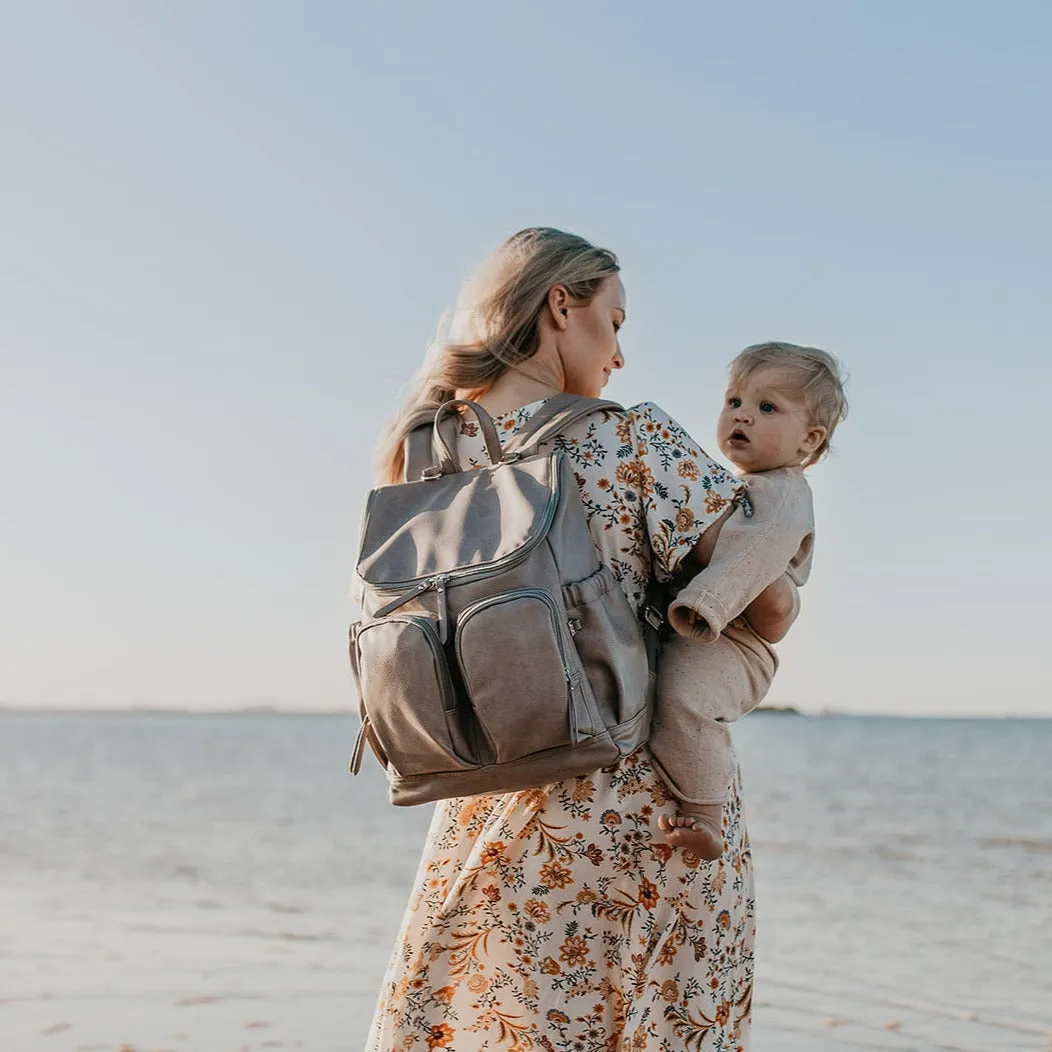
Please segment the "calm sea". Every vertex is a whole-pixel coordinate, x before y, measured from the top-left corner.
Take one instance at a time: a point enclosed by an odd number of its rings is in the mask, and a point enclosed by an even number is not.
[[[344,770],[356,723],[350,717],[0,714],[0,1052],[162,1052],[253,1052],[264,1049],[358,1052],[411,880],[430,809],[392,809],[375,766],[355,782]],[[907,720],[762,714],[747,718],[737,730],[759,884],[759,959],[754,1052],[874,1049],[1003,1052],[1052,1049],[1052,721]]]

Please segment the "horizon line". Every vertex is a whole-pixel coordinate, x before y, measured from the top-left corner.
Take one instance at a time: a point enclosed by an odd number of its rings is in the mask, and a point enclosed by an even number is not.
[[[0,715],[109,716],[122,715],[193,716],[245,716],[262,715],[288,717],[322,717],[343,716],[358,718],[355,709],[301,709],[268,705],[221,706],[205,708],[141,705],[90,706],[13,704],[0,703]],[[1008,712],[1004,713],[959,711],[937,712],[933,711],[897,712],[866,710],[857,711],[829,708],[809,709],[791,705],[760,705],[747,715],[764,714],[771,716],[798,716],[810,718],[841,717],[904,719],[989,720],[1035,720],[1052,719],[1052,713]]]

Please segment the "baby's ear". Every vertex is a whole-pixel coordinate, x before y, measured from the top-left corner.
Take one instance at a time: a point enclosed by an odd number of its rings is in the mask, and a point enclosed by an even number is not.
[[[800,447],[799,453],[805,457],[809,457],[819,449],[826,438],[828,433],[828,429],[820,425],[813,425],[806,433]]]

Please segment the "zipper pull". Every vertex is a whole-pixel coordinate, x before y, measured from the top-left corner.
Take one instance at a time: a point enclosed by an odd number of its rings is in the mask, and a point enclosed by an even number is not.
[[[437,604],[438,634],[440,642],[444,647],[448,642],[449,636],[449,628],[447,586],[449,579],[449,575],[442,574],[432,578],[437,594]]]
[[[450,578],[449,574],[439,574],[426,579],[407,592],[377,610],[372,616],[376,618],[384,617],[431,589],[435,589],[437,593],[437,610],[438,632],[441,643],[444,645],[448,642],[449,630],[447,587]]]
[[[583,699],[580,695],[580,674],[572,671],[564,665],[563,669],[569,688],[569,726],[571,743],[577,745],[581,740],[579,728],[577,707],[579,703],[583,705]]]
[[[416,586],[408,592],[393,600],[376,611],[372,616],[376,618],[381,618],[386,616],[413,599],[427,591],[433,586],[434,578],[429,578]]]
[[[361,725],[353,747],[351,757],[349,763],[349,770],[351,774],[358,775],[360,771],[364,751],[366,743],[366,737],[370,721],[368,715],[364,715],[362,719]]]

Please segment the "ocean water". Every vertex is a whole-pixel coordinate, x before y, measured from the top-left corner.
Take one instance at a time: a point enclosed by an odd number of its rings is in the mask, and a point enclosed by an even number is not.
[[[0,712],[0,1052],[254,1052],[265,1049],[353,1052],[361,1048],[380,978],[405,902],[430,808],[392,809],[375,765],[354,781],[344,769],[357,722],[350,717],[17,714]],[[1003,1052],[1052,1050],[1052,721],[909,720],[757,714],[736,728],[757,870],[759,935],[753,1052],[874,1049]]]

